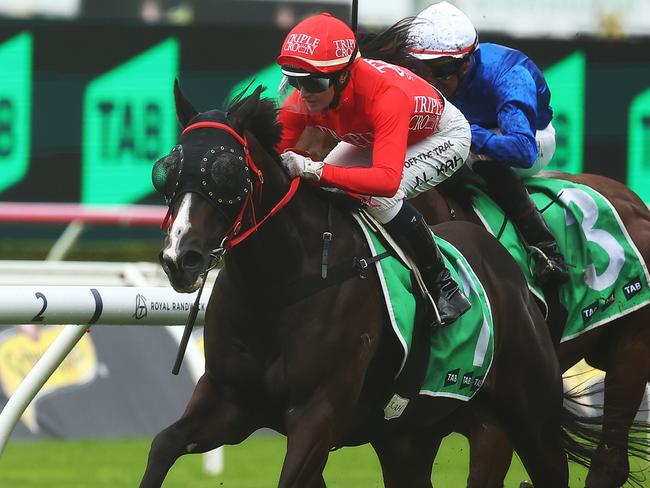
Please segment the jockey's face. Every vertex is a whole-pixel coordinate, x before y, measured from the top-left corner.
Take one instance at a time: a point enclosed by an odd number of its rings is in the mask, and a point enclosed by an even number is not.
[[[334,99],[334,86],[330,86],[325,90],[318,93],[309,92],[305,87],[300,88],[300,96],[305,103],[309,111],[313,113],[316,112],[321,112],[328,108]]]
[[[298,90],[301,97],[310,112],[320,112],[324,111],[331,106],[336,94],[336,89],[342,89],[347,81],[349,75],[349,71],[344,69],[336,73],[328,75],[324,74],[314,74],[310,76],[287,76],[289,84]]]
[[[428,81],[439,90],[447,99],[456,94],[462,80],[469,69],[471,62],[471,57],[463,60],[447,57],[443,57],[426,63],[429,70],[428,75]]]

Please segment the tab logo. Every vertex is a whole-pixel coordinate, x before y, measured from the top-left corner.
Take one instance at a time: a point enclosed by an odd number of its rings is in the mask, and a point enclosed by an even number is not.
[[[582,313],[583,323],[586,323],[590,321],[593,317],[593,316],[598,309],[599,307],[598,302],[593,302],[593,303],[584,308],[581,313]]]
[[[468,373],[464,375],[463,375],[460,388],[462,389],[473,386],[472,385],[472,381],[473,375],[472,373]]]
[[[150,178],[152,162],[167,153],[176,142],[178,132],[172,88],[178,69],[180,46],[176,38],[168,38],[89,82],[84,94],[81,202],[91,204],[115,204],[132,203],[153,192]]]
[[[636,276],[636,278],[629,282],[623,286],[623,292],[627,300],[629,300],[640,292],[642,288],[642,284],[640,278]]]
[[[445,377],[445,381],[444,386],[447,387],[455,385],[458,383],[460,373],[460,369],[459,368],[448,372],[447,373]]]
[[[483,379],[482,375],[481,377],[476,377],[472,385],[472,391],[476,391],[482,386],[484,377]]]
[[[0,64],[2,68],[0,78],[0,192],[13,186],[23,180],[29,167],[31,138],[32,71],[33,41],[30,33],[24,32],[0,44]]]

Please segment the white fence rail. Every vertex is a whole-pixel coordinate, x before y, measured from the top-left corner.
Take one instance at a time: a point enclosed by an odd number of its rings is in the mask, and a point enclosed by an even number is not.
[[[68,324],[63,331],[35,365],[9,400],[0,414],[0,456],[3,451],[20,417],[41,388],[84,334],[91,326],[120,325],[137,325],[164,326],[178,344],[184,328],[176,325],[184,324],[190,307],[194,302],[196,294],[178,294],[168,286],[150,286],[167,284],[166,276],[155,263],[109,263],[0,261],[0,325],[44,324]],[[194,381],[198,381],[204,370],[204,361],[197,348],[188,348],[185,360]],[[223,468],[223,450],[218,449],[204,456],[204,470],[217,475]],[[212,286],[209,281],[201,298],[197,324],[203,324],[205,310]],[[217,274],[215,270],[210,277],[213,281]],[[62,286],[63,282],[74,286]]]

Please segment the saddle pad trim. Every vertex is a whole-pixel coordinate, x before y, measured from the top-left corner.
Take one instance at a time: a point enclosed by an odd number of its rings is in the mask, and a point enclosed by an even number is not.
[[[397,324],[391,301],[385,298],[384,299],[392,328],[400,343],[403,350],[403,358],[399,368],[394,377],[395,378],[400,374],[407,360],[408,347]],[[366,226],[357,213],[353,213],[352,215],[358,223],[363,232],[370,249],[372,255],[378,254],[373,242],[367,230]],[[388,297],[390,296],[383,272],[382,266],[378,262],[374,264],[379,277],[380,284],[382,289],[383,297]]]

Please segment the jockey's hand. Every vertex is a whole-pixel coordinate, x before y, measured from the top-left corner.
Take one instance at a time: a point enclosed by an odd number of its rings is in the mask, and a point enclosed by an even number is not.
[[[291,151],[285,151],[281,156],[281,162],[283,167],[290,178],[300,177],[312,181],[319,181],[322,175],[324,163],[320,161],[314,161],[310,158]]]

